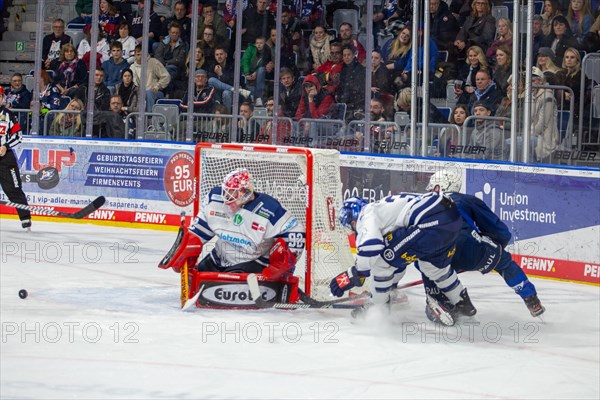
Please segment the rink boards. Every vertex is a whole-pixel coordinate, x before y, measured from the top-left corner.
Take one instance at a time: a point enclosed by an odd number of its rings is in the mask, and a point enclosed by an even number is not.
[[[370,201],[378,200],[388,194],[402,191],[417,192],[424,191],[430,175],[442,168],[452,168],[461,174],[464,192],[477,196],[487,203],[511,229],[513,237],[510,247],[518,264],[529,274],[596,284],[600,283],[600,171],[591,169],[557,168],[476,162],[455,162],[448,160],[414,159],[381,155],[343,154],[341,158],[341,173],[344,196],[359,195]],[[31,204],[52,207],[61,211],[72,212],[101,194],[107,198],[107,204],[87,218],[107,224],[172,229],[180,224],[180,212],[191,216],[194,191],[193,162],[194,145],[143,142],[37,138],[26,138],[16,152],[25,191]],[[15,214],[14,209],[0,205],[0,214]],[[0,199],[6,199],[4,193],[0,193]]]

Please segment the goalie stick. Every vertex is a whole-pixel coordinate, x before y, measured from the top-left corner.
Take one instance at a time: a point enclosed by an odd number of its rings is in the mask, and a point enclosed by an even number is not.
[[[16,203],[10,201],[0,200],[0,204],[19,209],[37,212],[43,215],[58,216],[67,218],[80,219],[84,218],[104,205],[105,201],[105,196],[99,196],[89,204],[74,213],[70,213],[57,211],[52,208],[47,208],[39,206],[35,206]]]
[[[351,309],[361,307],[363,304],[342,304],[351,301],[358,300],[370,297],[369,293],[364,293],[356,296],[328,301],[319,301],[308,296],[303,291],[299,290],[300,295],[300,299],[304,303],[294,303],[274,302],[263,300],[256,274],[252,273],[247,276],[247,282],[252,296],[256,304],[260,308],[292,309],[325,308],[342,308]]]

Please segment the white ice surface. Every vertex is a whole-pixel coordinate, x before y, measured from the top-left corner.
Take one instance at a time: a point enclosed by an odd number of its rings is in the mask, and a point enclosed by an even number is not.
[[[479,312],[473,324],[442,330],[425,320],[422,287],[408,288],[409,306],[396,306],[391,321],[373,317],[361,324],[353,323],[347,310],[241,311],[192,310],[186,313],[179,310],[179,275],[155,266],[174,241],[175,232],[119,228],[82,224],[35,222],[32,233],[23,233],[17,220],[0,219],[1,262],[0,289],[2,336],[0,352],[0,398],[46,399],[167,398],[495,398],[600,398],[600,287],[533,279],[546,310],[544,323],[531,317],[520,299],[504,283],[498,275],[462,274],[461,278]],[[30,297],[21,301],[17,291],[26,288]],[[419,278],[413,270],[404,279],[408,282]]]

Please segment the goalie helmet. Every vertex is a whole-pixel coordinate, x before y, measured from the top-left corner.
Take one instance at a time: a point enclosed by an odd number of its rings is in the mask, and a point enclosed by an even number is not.
[[[368,203],[361,198],[357,197],[351,197],[344,202],[338,213],[338,219],[341,225],[345,227],[346,229],[351,231],[355,231],[355,224],[353,225],[352,223],[357,221],[362,210]]]
[[[429,183],[426,188],[427,191],[433,191],[436,185],[439,185],[441,191],[446,192],[460,192],[461,186],[462,186],[461,177],[458,171],[445,170],[441,170],[433,174],[430,179]]]
[[[222,186],[222,195],[225,203],[229,208],[233,212],[248,201],[251,197],[253,193],[253,189],[251,179],[251,175],[247,169],[241,169],[230,172],[224,179]]]

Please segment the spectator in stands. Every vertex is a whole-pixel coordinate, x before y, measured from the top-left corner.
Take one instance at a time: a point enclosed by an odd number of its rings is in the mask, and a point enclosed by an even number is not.
[[[276,137],[274,137],[273,127],[274,123],[272,118],[274,115],[274,100],[271,96],[266,102],[267,116],[268,118],[262,127],[256,141],[257,142],[269,144],[288,145],[293,131],[291,121],[287,120],[278,120],[277,123]],[[283,117],[283,107],[281,103],[279,103],[277,117]]]
[[[330,60],[324,63],[313,72],[324,77],[325,87],[330,93],[334,94],[337,90],[340,80],[339,80],[342,68],[344,64],[342,58],[342,47],[341,43],[335,42],[330,44]]]
[[[174,15],[166,19],[162,24],[162,31],[160,36],[160,40],[164,39],[164,37],[168,36],[168,28],[172,22],[176,22],[180,25],[181,29],[181,39],[189,45],[191,36],[190,31],[192,23],[190,18],[186,16],[186,4],[182,1],[177,1],[174,6]]]
[[[119,25],[118,31],[119,35],[118,41],[122,43],[122,48],[123,58],[125,58],[129,64],[133,63],[135,59],[135,51],[136,41],[134,37],[129,34],[130,31],[128,21],[122,21]]]
[[[87,66],[89,71],[89,61],[91,46],[91,42],[92,27],[90,23],[84,27],[83,31],[86,37],[80,41],[77,50],[78,58],[79,58],[85,61],[87,58]],[[103,62],[107,61],[110,57],[110,47],[107,40],[103,35],[103,30],[98,26],[97,52],[97,60],[101,61],[96,65],[99,65]]]
[[[448,51],[448,61],[455,61],[458,54],[454,42],[460,29],[460,27],[455,17],[450,11],[446,2],[442,0],[430,0],[430,13],[431,17],[430,22],[430,33],[432,38],[434,39],[439,50]]]
[[[180,76],[183,76],[186,58],[187,58],[189,50],[188,45],[180,38],[181,28],[177,22],[172,22],[169,28],[169,36],[164,38],[162,42],[159,43],[155,50],[155,59],[162,63],[166,68],[170,76],[170,80],[173,84]]]
[[[44,135],[44,126],[49,126],[54,118],[54,114],[47,115],[50,110],[61,110],[61,95],[59,90],[54,83],[46,70],[42,69],[39,76],[40,93],[37,94],[40,104],[40,114],[39,116],[40,120],[39,124],[40,130]],[[29,108],[33,108],[33,99],[36,94],[32,92],[32,100]],[[46,119],[48,125],[43,125]]]
[[[557,85],[557,80],[556,75],[561,69],[554,63],[555,55],[553,51],[548,47],[542,47],[538,50],[537,57],[537,61],[536,66],[544,73],[544,77],[546,82],[551,85]]]
[[[322,88],[321,84],[315,75],[311,74],[311,75],[306,76],[302,84],[303,93],[300,99],[296,113],[294,118],[297,120],[304,118],[315,119],[325,118],[329,113],[334,103],[334,99],[330,92]],[[360,98],[364,99],[364,96]]]
[[[557,57],[553,60],[557,65],[562,63],[563,57],[566,50],[571,47],[578,49],[578,44],[577,40],[573,35],[568,20],[563,16],[556,16],[553,21],[553,28],[551,34],[547,37],[546,46],[551,48]]]
[[[93,120],[93,136],[96,137],[121,138],[125,138],[125,123],[124,119],[126,116],[122,110],[123,102],[119,95],[116,94],[109,97],[109,108],[106,110],[98,110],[94,113]]]
[[[322,0],[295,0],[289,4],[293,6],[292,10],[299,22],[302,29],[312,29],[319,24],[324,24],[325,21],[324,8]],[[273,1],[271,4],[271,11],[275,16],[277,1]]]
[[[544,3],[543,11],[541,15],[542,23],[542,30],[544,35],[548,36],[551,34],[553,26],[553,21],[556,16],[562,15],[558,1],[559,0],[545,0]]]
[[[579,52],[576,48],[569,48],[564,52],[564,56],[562,64],[562,70],[556,73],[556,77],[558,85],[567,86],[573,89],[574,99],[568,90],[559,91],[558,95],[559,107],[564,110],[569,110],[569,107],[572,101],[574,105],[574,121],[579,121],[579,102],[581,94],[581,56]]]
[[[118,37],[118,28],[119,24],[123,18],[115,6],[113,0],[100,0],[99,26],[101,26],[105,36],[109,42],[111,42]]]
[[[434,75],[439,58],[437,46],[431,35],[428,39],[430,50],[428,64],[429,62],[430,80],[433,80]],[[418,41],[420,45],[417,50],[417,71],[422,71],[424,64],[424,49],[423,28],[421,27],[418,31]],[[413,49],[411,48],[407,62],[403,72],[402,79],[406,76],[407,78],[406,84],[410,84],[410,81],[412,69],[412,59],[414,55]]]
[[[274,64],[276,59],[280,58],[280,67],[290,68],[295,74],[299,73],[295,55],[293,51],[293,46],[288,41],[287,36],[282,35],[279,48],[276,47],[277,33],[276,28],[272,28],[270,32],[270,36],[266,42],[266,44],[269,48],[271,52],[272,68],[268,68],[267,79],[272,81],[274,78]]]
[[[288,68],[282,68],[280,71],[280,94],[279,103],[282,107],[283,114],[279,115],[290,118],[294,117],[297,111],[302,94],[303,89],[301,83],[296,80],[292,71]]]
[[[28,109],[30,105],[32,98],[32,94],[25,86],[23,82],[23,78],[22,74],[18,73],[14,73],[11,79],[10,84],[10,88],[5,92],[4,101],[4,105],[9,109]],[[22,122],[21,126],[25,126]]]
[[[546,37],[543,33],[542,28],[542,19],[540,15],[534,15],[533,20],[533,27],[532,31],[533,35],[533,54],[537,54],[540,47],[543,47],[546,41]],[[526,39],[526,32],[521,35],[524,43]],[[527,52],[522,52],[522,58],[524,58]]]
[[[335,39],[343,45],[341,46],[350,45],[354,48],[356,53],[355,56],[360,64],[364,64],[366,60],[366,51],[361,43],[354,37],[353,27],[349,22],[345,22],[339,25],[338,32],[338,37],[339,38]]]
[[[318,68],[324,63],[330,59],[330,43],[334,38],[330,36],[322,25],[317,25],[314,29],[310,39],[309,59],[311,64],[312,70],[316,70]]]
[[[379,35],[391,22],[399,17],[398,12],[399,7],[398,0],[382,0],[379,6],[374,9],[373,16],[373,26],[374,44],[374,48],[378,48],[378,39]],[[433,20],[432,23],[433,26]]]
[[[479,101],[484,101],[493,114],[496,110],[503,96],[492,79],[489,70],[480,70],[476,75],[476,86],[474,91],[469,96],[465,96],[466,92],[459,98],[458,103],[467,104],[474,115],[474,104]]]
[[[249,102],[243,102],[239,108],[239,115],[244,118],[238,120],[237,139],[238,142],[253,142],[254,140],[253,133],[257,133],[260,132],[260,127],[255,121],[253,126],[251,128],[249,122],[253,115],[254,109],[254,105]]]
[[[92,18],[93,6],[93,0],[77,0],[76,2],[75,9],[79,17],[71,21],[71,23],[80,24],[87,24],[91,23]]]
[[[494,121],[477,118],[475,121],[475,125],[472,131],[468,144],[474,147],[478,146],[481,151],[473,151],[471,157],[475,159],[498,160],[502,160],[506,158],[506,153],[504,149],[504,131],[500,129]],[[493,110],[491,106],[484,101],[476,101],[473,107],[473,115],[484,117],[488,117],[493,115]]]
[[[32,98],[32,94],[23,83],[23,75],[15,72],[11,78],[9,89],[5,93],[4,105],[9,109],[29,109]],[[19,122],[25,133],[28,132],[28,117],[26,112],[19,112]]]
[[[157,100],[165,97],[165,92],[164,92],[169,85],[171,80],[169,73],[162,63],[154,58],[148,55],[147,60],[146,93],[146,112],[151,112],[153,106]],[[139,87],[141,82],[142,44],[137,44],[135,51],[135,62],[130,66],[133,73],[135,85]]]
[[[412,88],[408,87],[401,90],[398,94],[396,104],[398,111],[405,112],[411,115],[411,103],[413,95]],[[435,105],[430,102],[429,105],[429,115],[428,122],[433,123],[447,123],[447,120]],[[423,99],[420,95],[417,98],[417,113],[416,118],[420,120],[421,112],[423,105]]]
[[[83,137],[83,127],[81,113],[84,108],[83,102],[79,99],[76,98],[71,100],[65,109],[67,111],[74,111],[71,113],[58,113],[56,116],[49,129],[48,135],[53,136]]]
[[[127,68],[121,72],[121,82],[115,85],[115,94],[119,95],[121,99],[123,104],[121,110],[125,115],[129,114],[129,113],[138,111],[138,103],[137,99],[138,91],[138,86],[134,84],[134,80],[133,73],[131,69]]]
[[[459,53],[464,54],[464,50],[472,46],[480,46],[485,52],[494,40],[494,34],[496,30],[496,20],[491,14],[491,8],[488,0],[472,0],[471,4],[472,10],[471,16],[467,17],[458,34],[454,43]]]
[[[111,58],[101,64],[105,74],[105,85],[107,86],[111,93],[115,93],[115,86],[121,82],[122,71],[129,68],[129,64],[123,57],[123,49],[122,43],[118,41],[114,41],[110,46],[111,52]]]
[[[372,67],[371,90],[371,97],[379,100],[384,106],[386,116],[390,116],[393,112],[393,102],[394,98],[392,84],[391,75],[388,69],[383,65],[383,58],[379,50],[372,50]]]
[[[512,113],[512,105],[513,99],[512,95],[513,87],[513,78],[511,74],[507,80],[508,85],[506,95],[501,101],[495,113],[495,116],[511,119]],[[524,73],[520,73],[518,80],[518,96],[516,100],[517,104],[517,110],[522,113],[524,102],[524,89],[525,77]],[[497,125],[506,132],[511,131],[511,122],[501,120],[497,121]],[[522,114],[517,114],[515,118],[518,128],[518,132],[523,132],[523,120],[518,116]]]
[[[347,108],[346,116],[348,120],[360,119],[364,118],[365,80],[365,67],[356,60],[356,49],[349,45],[343,45],[342,56],[344,64],[340,76],[340,85],[337,91],[336,96],[337,102],[346,104]]]
[[[199,113],[210,114],[213,112],[215,105],[215,101],[216,89],[208,83],[208,73],[203,69],[198,69],[195,73],[194,84],[195,82],[193,98],[194,113]],[[187,111],[189,99],[188,94],[186,91],[181,104],[181,110]]]
[[[256,0],[256,7],[249,7],[244,11],[242,21],[243,34],[242,37],[242,47],[245,49],[249,44],[253,44],[259,36],[265,38],[269,35],[271,27],[275,26],[275,21],[271,13],[267,11],[268,0]]]
[[[600,51],[600,16],[599,14],[595,21],[590,30],[585,36],[583,42],[583,49],[590,53]]]
[[[486,52],[486,56],[490,65],[494,65],[495,63],[496,50],[502,46],[512,49],[512,39],[513,35],[511,26],[511,22],[507,19],[502,17],[498,19],[496,35],[495,39],[488,48]]]
[[[197,45],[203,52],[203,56],[207,63],[212,64],[215,62],[214,53],[217,46],[217,41],[215,37],[215,29],[210,25],[205,26],[199,41],[198,41]],[[228,42],[222,42],[224,46],[228,46]]]
[[[197,132],[194,133],[194,141],[199,142],[216,142],[221,143],[230,142],[231,124],[231,119],[220,117],[212,117],[208,124],[204,124],[204,131],[199,133]],[[216,104],[214,111],[214,115],[224,115],[228,114],[227,108],[221,104]]]
[[[162,24],[167,19],[171,18],[173,15],[173,11],[175,4],[175,0],[154,0],[153,8],[156,13],[160,18]]]
[[[404,26],[398,33],[395,39],[391,39],[385,43],[382,49],[382,54],[386,68],[391,74],[397,88],[400,89],[404,87],[408,81],[408,74],[406,73],[406,69],[411,50],[412,43],[411,39],[412,37],[410,28],[408,26]]]
[[[458,72],[457,79],[455,83],[455,94],[457,97],[468,96],[475,91],[476,75],[480,70],[487,70],[488,68],[487,60],[482,49],[478,46],[473,46],[467,50],[467,55],[466,64],[461,67]],[[466,98],[463,98],[465,105],[466,103]]]
[[[460,26],[462,26],[467,18],[471,15],[472,11],[471,0],[451,0],[451,3],[449,4],[449,8],[451,12],[456,19]]]
[[[94,88],[94,111],[105,111],[109,110],[110,106],[110,100],[111,94],[109,90],[104,83],[104,79],[105,75],[103,70],[101,66],[97,66],[95,71]],[[78,98],[85,102],[87,99],[87,94],[88,82],[86,82],[79,87],[76,96]]]
[[[130,33],[135,39],[137,44],[141,44],[143,39],[143,29],[145,0],[139,0],[137,11],[131,14],[129,19]],[[160,36],[162,25],[160,17],[154,11],[152,7],[154,1],[149,0],[150,14],[149,36],[148,38],[150,51],[154,51],[155,45]]]
[[[198,42],[195,51],[195,65],[196,69],[204,69],[208,70],[212,65],[207,62],[205,58],[204,53]],[[188,53],[185,64],[185,73],[186,81],[190,76],[190,66],[191,52]]]
[[[298,64],[304,62],[304,55],[302,50],[301,52],[302,40],[301,29],[299,21],[295,17],[292,13],[289,7],[282,7],[281,24],[281,28],[283,36],[286,37],[286,42],[291,46],[293,51],[298,58]],[[311,70],[306,68],[304,69]]]
[[[469,115],[468,107],[462,103],[455,105],[450,114],[449,122],[457,126],[458,129],[443,128],[440,132],[438,140],[439,152],[439,156],[452,158],[457,157],[456,146],[461,145],[462,144],[461,139],[462,130],[466,119]]]
[[[76,52],[74,46],[68,42],[67,44],[63,45],[59,59],[52,62],[51,69],[55,72],[54,76],[55,76],[54,82],[62,96],[74,97],[79,87],[87,82],[88,78],[88,72],[85,63],[76,56]]]
[[[556,117],[557,113],[557,104],[552,90],[542,87],[540,88],[533,88],[532,93],[531,124],[531,133],[536,139],[535,156],[537,162],[543,163],[547,163],[551,162],[553,152],[556,150],[559,144],[559,135]],[[546,85],[544,74],[539,68],[533,66],[532,73],[532,85]]]
[[[205,27],[212,26],[212,37],[208,41],[212,43],[213,50],[217,43],[227,46],[229,45],[229,34],[227,29],[227,25],[223,18],[217,11],[216,6],[210,3],[206,3],[202,9],[202,14],[199,19],[197,28],[198,34],[198,39],[208,40],[204,36],[205,31],[206,33]]]
[[[230,28],[234,28],[237,17],[236,18],[237,8],[237,0],[226,0],[225,5],[223,12],[223,18],[226,23]],[[248,0],[242,0],[242,12],[245,12],[248,7]]]
[[[209,74],[209,84],[217,89],[217,93],[223,103],[231,113],[233,103],[234,79],[234,62],[228,62],[228,49],[222,46],[218,46],[215,50],[215,64],[210,73]],[[240,88],[238,93],[246,99],[250,98],[251,92],[248,90]]]
[[[52,29],[53,33],[47,35],[43,38],[42,51],[42,60],[45,68],[49,69],[52,61],[59,58],[63,44],[64,45],[72,42],[72,38],[64,33],[65,29],[65,21],[57,17],[52,24]]]
[[[567,15],[566,17],[573,34],[580,44],[582,42],[584,36],[589,32],[594,20],[589,7],[589,1],[579,0],[570,0]]]
[[[241,60],[241,68],[242,74],[246,79],[246,88],[251,91],[255,101],[264,96],[265,77],[269,63],[271,63],[271,54],[270,50],[265,44],[265,38],[261,36],[255,38],[255,44],[249,44]]]
[[[506,92],[508,84],[507,79],[511,75],[512,69],[512,51],[510,47],[506,46],[501,46],[497,48],[495,57],[496,63],[493,74],[494,81],[497,87],[501,93],[503,97],[506,96]]]

